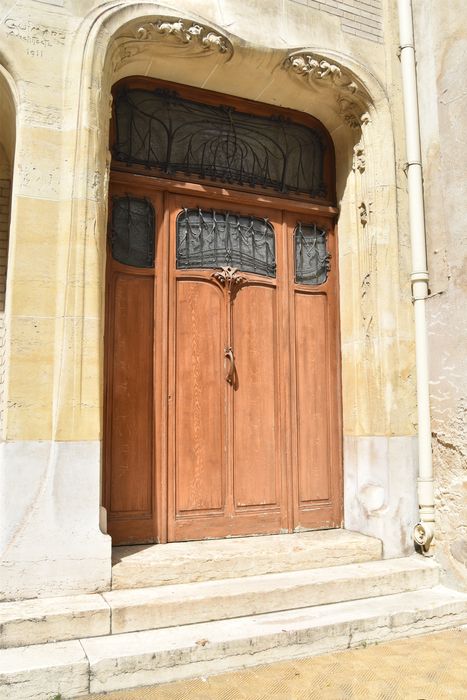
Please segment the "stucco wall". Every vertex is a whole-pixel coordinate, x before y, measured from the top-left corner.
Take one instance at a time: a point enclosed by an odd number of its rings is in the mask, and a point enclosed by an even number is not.
[[[423,158],[431,298],[428,302],[433,449],[436,492],[436,509],[437,555],[459,582],[467,586],[467,298],[467,201],[466,194],[467,180],[465,158],[467,147],[467,91],[462,69],[467,63],[467,6],[463,0],[451,0],[447,3],[440,3],[435,0],[415,0],[414,7]]]

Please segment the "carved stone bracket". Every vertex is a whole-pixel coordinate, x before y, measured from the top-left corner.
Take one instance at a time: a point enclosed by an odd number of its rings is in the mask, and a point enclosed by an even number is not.
[[[334,91],[338,110],[346,124],[351,128],[359,128],[369,121],[368,108],[369,98],[362,86],[359,86],[350,73],[344,67],[330,61],[324,57],[308,51],[298,51],[287,56],[283,64],[283,68],[305,80],[312,87],[318,90],[325,89]]]
[[[230,266],[223,266],[220,270],[212,273],[211,277],[218,283],[220,287],[224,288],[230,296],[232,298],[241,286],[247,282],[247,278],[238,273],[238,268],[234,268]]]

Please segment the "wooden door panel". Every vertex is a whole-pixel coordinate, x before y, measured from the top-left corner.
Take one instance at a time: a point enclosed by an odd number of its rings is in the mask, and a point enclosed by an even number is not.
[[[327,298],[325,294],[316,294],[296,291],[294,296],[295,300],[295,329],[297,420],[298,493],[299,504],[321,501],[329,499],[329,469],[331,457],[329,447],[329,378],[327,344]]]
[[[151,517],[153,506],[152,499],[153,487],[153,411],[152,388],[153,366],[153,324],[154,280],[152,276],[145,276],[117,271],[113,276],[113,311],[111,332],[113,339],[110,379],[112,408],[109,440],[110,496],[109,519],[124,517]]]
[[[328,235],[332,264],[328,278],[316,285],[295,282],[293,236],[298,218],[251,205],[230,205],[233,214],[267,220],[276,235],[276,274],[268,277],[232,267],[188,269],[185,258],[177,269],[175,232],[178,214],[184,210],[225,212],[224,202],[182,195],[165,196],[167,216],[159,221],[157,277],[154,269],[134,269],[109,259],[107,272],[105,483],[110,532],[116,543],[153,541],[159,535],[165,541],[279,532],[288,529],[340,526],[341,522],[339,379],[336,248],[334,235]],[[237,372],[231,385],[225,378],[229,365],[224,353],[232,347]],[[329,227],[330,219],[310,216],[307,224]],[[148,192],[147,196],[162,210],[162,195]],[[239,274],[238,286],[231,280]]]
[[[224,326],[224,301],[222,291],[209,280],[181,279],[176,280],[176,320],[175,351],[176,355],[175,388],[176,515],[194,513],[198,511],[223,509],[225,497],[224,473],[225,469],[224,434],[225,411],[223,366],[224,350],[221,331]]]
[[[338,527],[342,525],[341,456],[339,397],[339,346],[337,265],[338,261],[335,232],[329,219],[318,216],[298,222],[296,217],[289,214],[287,220],[289,235],[289,258],[292,267],[296,264],[294,232],[306,230],[313,235],[326,230],[325,250],[320,253],[329,253],[330,268],[320,268],[319,276],[312,275],[303,281],[296,283],[294,271],[290,270],[290,303],[289,307],[291,350],[291,415],[293,495],[293,525],[295,529]],[[315,249],[311,247],[303,252],[305,263],[311,259]],[[320,265],[324,264],[324,258],[320,258]]]
[[[233,446],[234,502],[237,509],[248,506],[279,506],[280,496],[280,463],[277,446],[279,436],[276,404],[279,398],[278,390],[276,352],[277,345],[276,330],[276,287],[253,284],[243,287],[236,296],[233,305],[233,343],[237,373],[237,382],[233,395],[234,407]]]
[[[186,211],[190,211],[193,251],[198,251],[198,238],[205,229],[209,246],[213,222],[222,227],[227,225],[224,202],[177,196],[170,199],[171,270],[170,313],[174,327],[169,354],[174,367],[169,373],[169,384],[174,387],[176,406],[169,410],[169,424],[177,434],[169,451],[169,488],[174,492],[169,503],[169,539],[178,540],[278,532],[288,520],[281,487],[284,480],[278,405],[280,400],[278,346],[278,331],[279,308],[276,278],[248,272],[220,260],[209,269],[196,269],[196,260],[188,270],[187,239],[184,228],[181,234],[180,265],[177,269],[176,246],[177,220],[186,226]],[[229,210],[228,215],[244,217],[242,225],[249,226],[253,217],[268,222],[266,236],[280,229],[280,221],[271,211],[238,205]],[[224,356],[229,347],[233,351],[237,372],[231,384],[226,380],[231,364]],[[221,227],[217,249],[221,251],[227,240]],[[282,250],[278,248],[277,266],[282,271]],[[175,486],[170,473],[175,452]]]
[[[107,511],[108,530],[114,544],[125,544],[151,542],[157,537],[155,525],[157,511],[156,502],[155,466],[158,459],[154,430],[155,417],[154,390],[155,362],[159,360],[161,354],[155,346],[155,302],[159,303],[155,266],[150,265],[158,256],[157,249],[160,239],[155,233],[160,223],[161,195],[147,187],[134,183],[123,185],[114,182],[110,188],[109,227],[106,270],[105,339],[104,372],[105,380],[103,462],[103,501]],[[128,211],[128,245],[122,247],[122,236],[125,229],[121,211]],[[117,220],[120,228],[118,235],[113,227]],[[147,247],[141,245],[145,235]]]

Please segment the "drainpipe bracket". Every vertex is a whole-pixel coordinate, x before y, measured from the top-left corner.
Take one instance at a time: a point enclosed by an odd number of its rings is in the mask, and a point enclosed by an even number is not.
[[[429,279],[429,276],[428,271],[424,271],[412,272],[411,275],[411,279],[412,283],[417,282],[424,282],[428,283]]]
[[[413,272],[410,277],[411,278],[412,294],[412,301],[425,300],[428,296],[428,290],[429,276],[427,271],[419,271],[417,272]]]

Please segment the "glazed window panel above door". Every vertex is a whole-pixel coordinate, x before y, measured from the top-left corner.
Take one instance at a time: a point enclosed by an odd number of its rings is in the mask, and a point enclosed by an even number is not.
[[[329,195],[324,169],[327,144],[322,132],[308,124],[297,123],[278,115],[262,115],[243,112],[225,104],[206,104],[180,96],[175,91],[122,88],[116,95],[114,101],[115,139],[113,154],[115,161],[153,169],[166,176],[181,175],[219,181],[251,188],[258,186],[284,193],[301,193],[321,199]]]
[[[178,269],[215,268],[226,266],[234,267],[240,270],[270,277],[276,277],[275,234],[272,225],[266,219],[229,212],[221,212],[214,210],[204,210],[199,209],[186,209],[177,216],[177,251],[176,256]]]
[[[295,281],[300,284],[313,285],[319,285],[324,283],[327,279],[330,266],[330,254],[327,248],[327,233],[325,229],[314,224],[303,224],[299,222],[295,229],[294,236],[295,258]]]
[[[123,264],[139,268],[154,268],[155,230],[155,212],[152,203],[146,199],[126,195],[122,197],[113,196],[112,203],[111,234],[110,238],[112,255],[115,260]]]

